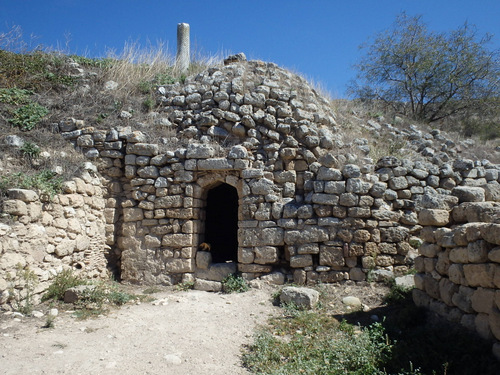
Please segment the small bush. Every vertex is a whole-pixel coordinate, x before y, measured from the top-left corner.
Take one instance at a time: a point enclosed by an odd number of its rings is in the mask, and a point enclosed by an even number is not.
[[[29,142],[25,142],[19,150],[25,158],[27,158],[31,160],[39,157],[41,150],[35,143]]]
[[[29,103],[13,111],[13,117],[8,120],[11,124],[18,127],[22,130],[27,131],[34,129],[44,116],[48,115],[48,109],[36,103]]]
[[[56,316],[49,314],[46,319],[46,323],[41,327],[46,329],[53,328],[54,328],[55,324],[54,324]]]
[[[47,291],[42,298],[43,301],[50,300],[64,300],[64,293],[70,288],[80,285],[84,285],[87,283],[78,276],[74,274],[72,270],[67,269],[64,270],[55,277],[52,283],[49,287]]]
[[[132,300],[137,299],[134,295],[124,292],[116,290],[112,290],[107,294],[107,298],[109,302],[110,303],[119,306],[121,306]]]
[[[180,291],[185,291],[190,290],[194,288],[194,282],[192,281],[185,281],[187,282],[183,282],[176,285],[176,289]]]
[[[34,304],[33,297],[35,289],[38,284],[38,278],[34,272],[28,266],[24,266],[20,264],[16,264],[16,271],[14,276],[7,279],[10,283],[9,292],[13,299],[13,307],[19,312],[25,315],[29,315],[32,313]]]
[[[245,279],[240,276],[233,274],[228,276],[222,280],[222,289],[224,293],[239,293],[248,291],[249,287],[248,284]]]

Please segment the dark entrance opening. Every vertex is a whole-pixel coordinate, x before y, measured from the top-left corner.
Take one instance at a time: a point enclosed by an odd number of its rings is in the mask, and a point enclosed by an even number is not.
[[[205,241],[211,245],[212,259],[213,263],[220,263],[230,261],[237,261],[238,237],[237,239],[238,219],[238,197],[237,190],[233,187],[225,183],[208,190],[206,206],[205,231]]]

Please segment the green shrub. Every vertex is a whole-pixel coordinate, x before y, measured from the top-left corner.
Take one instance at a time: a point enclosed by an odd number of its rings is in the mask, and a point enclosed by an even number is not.
[[[80,285],[84,285],[87,283],[78,276],[74,274],[72,270],[68,269],[61,271],[61,273],[57,274],[52,283],[42,298],[43,301],[50,300],[64,300],[64,293],[70,288]]]
[[[42,120],[42,118],[48,114],[48,109],[42,106],[37,103],[29,103],[17,109],[13,113],[13,117],[8,120],[11,124],[20,128],[24,131],[28,131],[34,129],[38,123]]]
[[[176,285],[176,289],[180,291],[185,291],[190,290],[194,288],[194,282],[192,281],[187,281],[180,283]]]
[[[149,112],[153,109],[155,105],[155,101],[153,98],[149,97],[150,98],[145,99],[142,104],[143,109],[145,112]]]
[[[25,142],[19,149],[23,156],[29,159],[35,159],[39,157],[41,150],[35,143],[29,142]]]
[[[157,85],[162,85],[173,84],[180,80],[178,79],[177,79],[169,73],[160,73],[154,76],[153,83]]]
[[[240,276],[233,274],[231,274],[223,279],[222,282],[222,289],[224,293],[239,293],[248,291],[249,287],[248,284],[245,279]]]
[[[34,174],[30,175],[21,172],[17,173],[8,174],[0,177],[0,196],[5,196],[8,189],[18,188],[34,190],[38,190],[43,194],[47,195],[52,198],[56,194],[60,192],[62,186],[63,178],[59,176],[55,173],[49,170],[43,170]]]
[[[111,290],[107,295],[108,302],[113,304],[119,306],[123,305],[130,301],[135,299],[136,298],[134,295],[124,292],[116,290]]]
[[[19,105],[26,104],[30,102],[30,97],[33,93],[32,91],[21,89],[15,87],[13,88],[0,88],[0,102],[8,104]]]
[[[54,324],[56,316],[49,314],[46,319],[46,323],[41,327],[46,329],[53,328],[54,328],[55,324]]]

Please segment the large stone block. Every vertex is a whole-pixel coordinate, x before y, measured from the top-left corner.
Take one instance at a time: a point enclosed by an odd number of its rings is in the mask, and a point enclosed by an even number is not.
[[[295,268],[302,268],[310,266],[314,265],[313,264],[313,262],[312,255],[297,255],[290,257],[290,267]]]
[[[221,282],[205,280],[201,279],[197,279],[195,280],[194,289],[197,290],[211,292],[220,292],[222,289],[222,284]]]
[[[396,243],[407,240],[409,236],[409,231],[407,228],[403,227],[391,227],[387,228],[382,228],[380,229],[381,239],[382,242],[389,242]]]
[[[490,314],[493,310],[495,303],[495,290],[493,289],[482,288],[478,288],[474,292],[471,297],[471,303],[472,307],[476,312]]]
[[[320,246],[320,265],[327,266],[337,266],[341,267],[345,265],[344,255],[342,247],[325,246]]]
[[[319,299],[319,292],[313,289],[308,288],[284,287],[280,295],[280,303],[293,303],[298,307],[311,309],[318,303]]]
[[[194,263],[194,259],[171,258],[165,260],[165,271],[171,273],[185,273],[194,272],[195,270]]]
[[[316,243],[307,243],[305,244],[299,245],[297,248],[297,254],[301,255],[306,254],[317,254],[320,252],[320,248],[318,244]]]
[[[458,186],[452,189],[452,195],[457,197],[459,199],[459,203],[466,202],[485,202],[485,192],[483,188],[477,187],[462,186]]]
[[[281,228],[239,228],[238,231],[238,241],[241,246],[246,247],[269,246],[280,246],[284,245],[284,230]]]
[[[233,262],[226,263],[217,263],[211,264],[208,268],[204,269],[201,268],[196,270],[195,275],[196,278],[214,281],[221,281],[228,276],[235,273],[237,270],[237,264]]]
[[[463,266],[465,278],[469,286],[481,287],[490,288],[494,288],[494,276],[496,268],[500,266],[491,264],[467,264]]]
[[[136,144],[129,143],[127,146],[127,154],[133,154],[145,156],[154,156],[158,155],[159,151],[159,147],[157,144],[135,143]]]
[[[213,159],[199,160],[197,164],[198,168],[198,170],[230,170],[234,169],[234,162],[233,160],[229,160],[225,158],[215,158]]]
[[[167,234],[163,236],[162,241],[162,246],[167,247],[173,247],[175,248],[193,246],[194,244],[194,238],[192,234]]]
[[[142,209],[140,208],[136,208],[133,207],[129,208],[124,208],[123,211],[123,219],[125,222],[138,221],[143,220],[144,218],[144,214]]]
[[[439,282],[439,288],[441,300],[449,306],[453,306],[452,298],[454,294],[458,292],[459,288],[459,286],[455,284],[448,279],[446,278],[442,278]]]
[[[426,242],[424,242],[419,248],[419,253],[424,256],[432,258],[436,257],[439,252],[441,251],[441,247],[439,245]]]
[[[458,292],[453,295],[452,300],[453,304],[457,307],[464,312],[469,314],[474,313],[474,309],[472,307],[471,299],[475,289],[467,287],[460,286]]]
[[[172,195],[168,196],[162,197],[155,199],[154,204],[155,209],[164,208],[178,208],[183,207],[183,197],[180,195]]]
[[[26,203],[20,200],[15,199],[17,200],[7,200],[3,202],[3,212],[10,215],[17,216],[23,216],[28,214],[28,211]]]
[[[428,307],[431,301],[431,299],[424,291],[417,289],[413,289],[412,294],[413,300],[415,304],[416,305],[420,307]]]
[[[238,271],[246,273],[268,273],[272,271],[273,266],[268,265],[250,264],[243,264],[239,263],[238,266]]]
[[[38,194],[34,191],[33,190],[21,189],[9,189],[7,193],[10,199],[19,200],[28,203],[37,201],[39,198]]]
[[[332,194],[316,193],[312,195],[312,202],[316,204],[325,205],[336,205],[339,201],[339,196]]]
[[[255,247],[254,251],[255,255],[255,257],[254,262],[258,264],[272,264],[277,262],[278,260],[278,250],[276,247],[272,246],[261,246],[259,247]]]
[[[479,231],[480,229],[481,236],[482,238],[490,243],[498,245],[500,245],[500,224],[486,224],[481,226],[480,227]]]
[[[456,247],[450,250],[449,257],[450,261],[454,263],[460,263],[464,264],[468,263],[468,249],[465,247]]]
[[[448,270],[448,274],[450,281],[454,282],[455,284],[462,285],[468,285],[467,281],[464,274],[463,265],[461,264],[451,264]]]
[[[65,239],[64,239],[57,245],[55,249],[55,253],[57,256],[62,257],[73,254],[74,251],[76,247],[76,244],[75,240]]]
[[[419,224],[427,226],[443,226],[449,224],[450,215],[447,210],[429,209],[423,209],[418,213]]]
[[[215,150],[213,146],[205,144],[189,144],[186,151],[186,158],[189,159],[203,159],[212,158],[215,154]]]
[[[322,227],[310,226],[306,226],[302,231],[294,230],[287,230],[284,236],[284,241],[286,244],[293,245],[309,243],[315,243],[327,241],[329,240],[329,235],[328,230]]]
[[[478,240],[480,241],[470,242],[467,247],[468,255],[468,261],[471,263],[482,263],[488,261],[488,253],[491,247],[487,242],[483,240]]]

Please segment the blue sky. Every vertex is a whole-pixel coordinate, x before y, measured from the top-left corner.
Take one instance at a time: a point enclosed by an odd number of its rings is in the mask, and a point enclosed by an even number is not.
[[[274,62],[301,74],[324,87],[334,97],[344,97],[347,82],[355,76],[352,66],[360,57],[359,45],[367,41],[370,36],[389,27],[400,12],[405,11],[410,15],[420,14],[431,29],[437,31],[456,29],[466,21],[477,26],[480,34],[488,33],[495,34],[493,48],[500,48],[500,0],[293,0],[176,0],[84,0],[0,0],[0,33],[7,31],[14,25],[21,26],[26,39],[35,34],[37,43],[47,46],[69,48],[70,52],[95,57],[103,57],[110,48],[120,52],[126,41],[144,44],[149,40],[154,44],[159,40],[166,42],[173,55],[176,50],[176,29],[179,22],[189,23],[191,27],[191,46],[204,55],[208,55],[244,52],[248,58]]]

